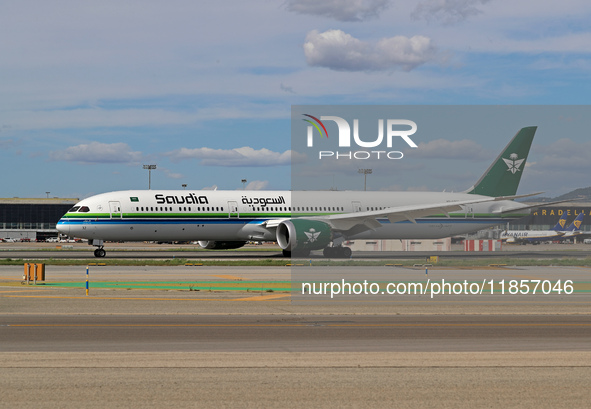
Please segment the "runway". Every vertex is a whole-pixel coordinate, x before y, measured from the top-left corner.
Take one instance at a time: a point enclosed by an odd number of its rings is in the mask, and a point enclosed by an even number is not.
[[[475,352],[510,351],[588,351],[591,337],[591,321],[588,317],[559,315],[553,316],[517,315],[490,316],[450,315],[393,316],[387,315],[311,315],[301,314],[289,316],[261,315],[232,316],[184,315],[49,315],[43,314],[18,316],[0,314],[0,334],[3,352],[23,352],[41,350],[48,352],[338,352]]]
[[[259,251],[242,252],[229,250],[225,251],[197,251],[193,252],[185,250],[173,251],[108,251],[106,258],[96,258],[91,251],[72,251],[68,250],[52,251],[25,251],[19,250],[8,253],[0,253],[0,256],[15,259],[82,259],[91,262],[100,262],[111,259],[160,259],[167,260],[180,258],[190,260],[248,260],[271,259],[283,259],[289,262],[290,258],[284,257],[281,252]],[[570,257],[583,258],[591,257],[591,250],[571,251],[555,250],[557,251],[513,251],[491,252],[440,252],[436,251],[424,252],[412,252],[395,251],[373,252],[355,251],[352,258],[356,260],[384,260],[407,259],[424,259],[433,256],[437,256],[442,259],[489,258],[499,258],[503,257],[516,258],[528,258],[541,259],[566,258]],[[306,259],[320,260],[325,259],[321,252],[314,251]]]
[[[108,243],[105,248],[108,255],[104,258],[96,258],[93,253],[94,247],[83,243],[61,244],[53,245],[49,243],[0,243],[0,257],[16,259],[80,259],[98,262],[110,259],[170,259],[181,258],[191,260],[229,260],[290,259],[283,256],[279,247],[273,245],[255,246],[249,246],[239,250],[203,250],[197,245],[181,245],[134,243]],[[502,251],[486,252],[465,252],[461,245],[452,245],[452,251],[354,251],[353,259],[375,260],[390,259],[424,259],[431,256],[437,256],[442,259],[489,258],[497,258],[501,257],[542,259],[563,258],[584,258],[591,257],[591,245],[579,244],[550,244],[530,245],[505,245]],[[313,251],[307,259],[325,259],[321,251]]]
[[[456,296],[402,298],[386,303],[373,302],[302,304],[292,303],[290,292],[242,291],[192,291],[185,289],[158,289],[164,282],[229,282],[290,281],[290,267],[92,267],[92,282],[133,283],[145,282],[150,288],[92,287],[88,297],[77,283],[84,282],[84,267],[48,266],[45,286],[20,285],[22,266],[1,266],[0,273],[0,318],[0,387],[3,407],[111,407],[115,408],[200,407],[407,407],[411,408],[538,407],[567,408],[586,407],[591,395],[587,380],[591,378],[591,303],[586,288],[574,295],[468,297]],[[576,281],[589,281],[589,269],[576,267],[522,267],[518,268],[434,269],[428,273],[431,278],[555,279],[569,277]],[[398,280],[426,280],[423,270],[378,267],[378,276]],[[330,274],[342,273],[349,279],[365,270],[336,268]]]

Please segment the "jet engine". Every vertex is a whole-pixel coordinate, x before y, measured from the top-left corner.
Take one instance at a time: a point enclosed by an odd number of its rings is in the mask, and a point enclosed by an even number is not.
[[[322,249],[328,246],[332,240],[332,232],[331,228],[327,223],[315,220],[299,219],[293,219],[281,222],[278,226],[276,232],[276,238],[279,245],[284,251],[301,253],[305,253],[314,250]]]
[[[201,248],[208,249],[219,250],[236,249],[244,246],[247,243],[244,241],[197,241]]]

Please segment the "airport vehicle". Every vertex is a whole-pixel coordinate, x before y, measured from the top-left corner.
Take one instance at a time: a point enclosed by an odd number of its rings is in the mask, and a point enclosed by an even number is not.
[[[543,241],[562,240],[569,239],[581,234],[580,227],[582,223],[583,215],[581,212],[566,229],[565,227],[567,218],[567,214],[566,212],[562,214],[557,223],[551,230],[507,230],[502,232],[500,238],[508,243],[529,243],[538,244]]]
[[[104,241],[198,241],[202,247],[210,249],[233,249],[241,247],[248,241],[277,241],[285,256],[306,255],[313,250],[323,250],[325,257],[351,257],[351,249],[341,246],[345,240],[362,239],[420,239],[439,238],[473,232],[526,216],[533,207],[511,200],[532,195],[515,196],[535,132],[537,127],[525,127],[518,132],[474,186],[462,193],[444,192],[286,191],[189,191],[134,190],[104,193],[80,201],[60,219],[56,228],[64,235],[88,239],[90,245],[96,246],[95,257],[105,257]]]

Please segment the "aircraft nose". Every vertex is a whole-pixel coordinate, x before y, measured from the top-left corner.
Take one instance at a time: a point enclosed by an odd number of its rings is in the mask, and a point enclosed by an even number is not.
[[[68,219],[63,218],[59,220],[56,226],[56,228],[61,234],[68,235],[70,234],[70,225],[67,220]]]

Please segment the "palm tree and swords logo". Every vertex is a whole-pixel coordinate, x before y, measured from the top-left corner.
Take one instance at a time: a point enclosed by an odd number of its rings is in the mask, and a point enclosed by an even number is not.
[[[526,159],[518,159],[518,154],[514,153],[512,153],[509,158],[510,159],[502,158],[508,167],[508,171],[512,172],[512,174],[515,174],[516,172],[520,171],[520,167],[524,161]]]
[[[317,231],[313,228],[310,228],[308,232],[304,232],[308,239],[308,242],[306,243],[311,243],[316,242],[321,232],[315,232]]]

